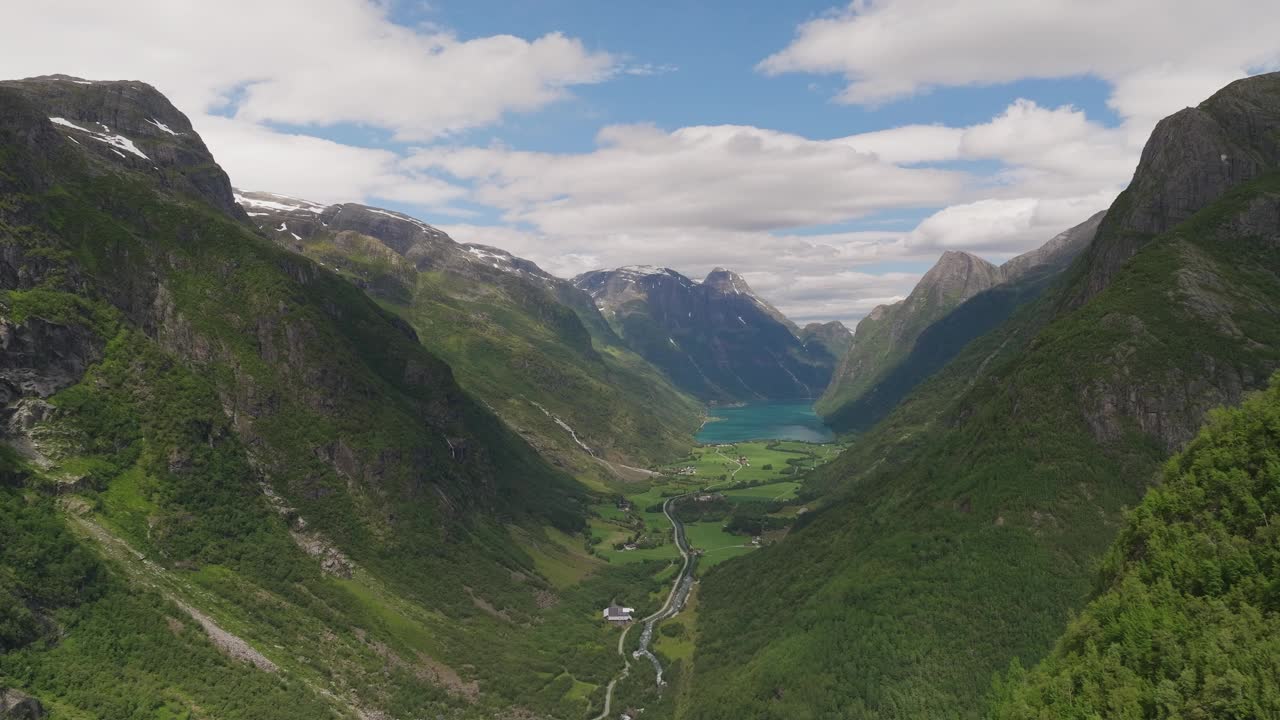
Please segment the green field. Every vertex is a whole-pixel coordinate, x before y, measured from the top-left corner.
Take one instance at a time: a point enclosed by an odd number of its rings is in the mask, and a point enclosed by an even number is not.
[[[719,522],[708,522],[706,523],[689,523],[685,525],[686,536],[691,548],[702,551],[702,556],[698,564],[699,569],[708,568],[733,557],[748,553],[755,549],[750,544],[750,538],[731,534],[725,531]]]
[[[699,446],[692,449],[690,456],[664,466],[660,470],[667,473],[675,473],[682,468],[693,466],[695,474],[688,476],[679,476],[682,480],[693,481],[707,488],[734,482],[755,482],[787,479],[797,473],[803,473],[834,458],[844,447],[838,444],[819,445],[797,442],[750,441],[731,444]],[[745,464],[738,462],[741,457],[747,458]]]
[[[771,501],[775,500],[786,501],[794,499],[801,484],[797,482],[781,482],[724,491],[724,495],[732,502]]]

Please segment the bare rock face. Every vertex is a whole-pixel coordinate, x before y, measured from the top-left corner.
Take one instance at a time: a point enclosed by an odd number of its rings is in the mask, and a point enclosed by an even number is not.
[[[20,324],[6,318],[0,318],[0,402],[7,405],[25,397],[46,398],[61,389],[77,382],[87,367],[101,357],[101,342],[88,329],[75,325],[63,325],[37,317],[30,317]]]
[[[1011,282],[1019,280],[1034,272],[1055,272],[1064,269],[1091,244],[1097,233],[1099,227],[1106,215],[1106,211],[1100,211],[1082,223],[1059,234],[1040,247],[1010,259],[1000,266],[1003,282]]]
[[[41,703],[35,698],[15,689],[0,689],[0,720],[40,720],[45,717],[45,712]]]
[[[636,352],[666,372],[678,386],[697,397],[715,402],[816,397],[827,385],[835,359],[821,346],[808,347],[799,336],[799,328],[753,291],[739,274],[717,267],[700,283],[666,267],[630,266],[615,269],[587,272],[573,279],[573,285],[588,293],[619,336]]]
[[[1129,189],[1118,200],[1099,231],[1099,241],[1089,249],[1087,281],[1073,300],[1074,305],[1081,304],[1105,288],[1118,268],[1152,238],[1176,226],[1231,189],[1240,186],[1280,163],[1280,72],[1243,79],[1229,85],[1198,106],[1180,111],[1159,122],[1145,146]]]
[[[138,81],[89,81],[63,75],[54,75],[0,83],[0,88],[20,94],[47,115],[49,125],[60,142],[86,156],[103,172],[135,172],[156,180],[168,191],[195,197],[238,219],[246,217],[233,198],[230,182],[186,117],[152,86]]]

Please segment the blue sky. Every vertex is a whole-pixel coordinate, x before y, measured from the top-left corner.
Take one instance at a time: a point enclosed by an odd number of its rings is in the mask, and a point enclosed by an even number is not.
[[[1233,78],[1280,67],[1280,6],[1248,0],[1114,0],[1104,3],[1028,3],[1023,0],[905,0],[604,3],[584,0],[270,0],[232,0],[195,6],[155,0],[120,0],[107,6],[50,0],[13,11],[23,32],[0,60],[0,72],[12,77],[62,72],[92,79],[141,79],[152,83],[185,111],[237,186],[330,202],[358,201],[407,212],[444,229],[458,240],[502,246],[562,276],[622,264],[666,265],[698,278],[716,264],[730,266],[796,320],[857,320],[877,304],[901,298],[943,250],[967,250],[996,262],[1039,245],[1107,205],[1129,179],[1147,134],[1162,116],[1199,101]]]

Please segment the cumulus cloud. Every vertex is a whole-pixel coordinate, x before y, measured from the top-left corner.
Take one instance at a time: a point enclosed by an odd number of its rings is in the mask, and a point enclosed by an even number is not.
[[[531,40],[505,35],[462,40],[443,30],[404,27],[389,20],[387,3],[368,0],[224,0],[214,3],[141,0],[89,4],[78,0],[48,0],[5,8],[6,25],[22,31],[9,33],[0,63],[2,76],[17,77],[58,72],[100,79],[146,79],[187,112],[203,113],[221,109],[242,120],[320,127],[348,122],[385,129],[402,139],[424,139],[497,121],[506,113],[535,110],[564,97],[571,86],[602,81],[614,73],[615,59],[607,53],[587,49],[580,40],[553,33]]]
[[[1198,100],[1225,80],[1280,63],[1280,48],[1274,40],[1280,32],[1280,5],[1252,0],[1127,0],[1123,2],[1095,2],[996,0],[856,0],[841,11],[804,23],[790,45],[763,60],[757,68],[768,74],[798,72],[843,74],[849,82],[838,100],[858,104],[881,103],[939,86],[991,85],[1026,78],[1055,78],[1092,74],[1114,84],[1113,106],[1125,115],[1157,118]],[[1153,90],[1152,74],[1171,80]]]
[[[476,183],[475,199],[505,210],[507,220],[531,224],[550,235],[683,230],[769,230],[841,222],[884,208],[935,206],[958,196],[964,179],[961,173],[925,168],[905,168],[889,164],[838,141],[815,141],[794,135],[747,126],[696,126],[665,133],[651,126],[609,126],[600,132],[596,151],[576,154],[531,153],[501,148],[426,149],[415,155],[414,164]]]
[[[260,125],[218,116],[196,117],[196,129],[237,186],[243,189],[285,192],[317,202],[332,203],[380,199],[413,204],[435,212],[448,211],[448,203],[466,196],[467,189],[406,167],[403,157],[393,151],[347,145],[314,136],[273,131]]]
[[[1092,195],[1062,198],[1030,198],[990,199],[950,206],[930,215],[905,236],[905,247],[922,252],[927,249],[942,250],[965,250],[1003,258],[1037,247],[1061,231],[1078,224],[1096,212],[1109,206],[1115,193],[1101,192]]]

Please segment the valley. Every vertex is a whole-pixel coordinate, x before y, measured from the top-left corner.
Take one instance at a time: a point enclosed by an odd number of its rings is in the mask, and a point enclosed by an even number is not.
[[[1098,720],[1280,718],[1280,71],[1203,73],[1171,108],[1142,111],[1082,89],[1071,67],[1044,78],[968,78],[969,63],[942,57],[945,73],[892,77],[823,54],[878,48],[839,33],[905,0],[817,12],[795,30],[801,50],[756,63],[757,83],[809,63],[843,72],[849,84],[824,124],[760,129],[703,109],[695,126],[671,115],[722,91],[656,98],[635,123],[605,83],[704,84],[698,71],[607,52],[556,29],[536,41],[505,33],[477,46],[420,7],[340,1],[291,15],[300,28],[324,14],[341,34],[309,34],[336,74],[370,56],[358,81],[325,87],[310,60],[287,82],[259,57],[200,66],[232,74],[218,87],[189,88],[165,71],[182,53],[148,55],[158,83],[55,74],[0,81],[0,720]],[[956,128],[923,114],[957,94],[1048,89],[1109,111],[1018,98],[990,122]],[[1175,94],[1168,78],[1087,71],[1118,93]],[[365,32],[387,55],[341,54],[339,35]],[[531,123],[515,117],[556,101],[566,110]],[[750,106],[783,119],[798,101],[763,103]],[[898,22],[877,23],[863,41],[891,35]],[[654,52],[686,44],[673,26]],[[458,52],[447,73],[417,72]],[[887,106],[937,87],[931,102]],[[386,78],[415,67],[396,93]]]

